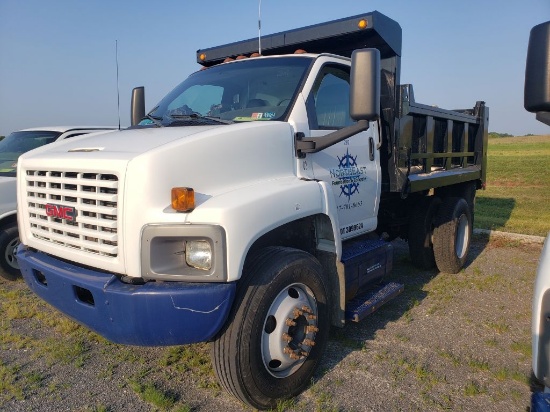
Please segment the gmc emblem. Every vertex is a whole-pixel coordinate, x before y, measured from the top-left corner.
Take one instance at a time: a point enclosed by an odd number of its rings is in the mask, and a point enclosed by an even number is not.
[[[74,207],[64,206],[52,204],[45,204],[46,215],[48,216],[61,219],[64,219],[68,221],[73,221],[76,217],[76,211]]]

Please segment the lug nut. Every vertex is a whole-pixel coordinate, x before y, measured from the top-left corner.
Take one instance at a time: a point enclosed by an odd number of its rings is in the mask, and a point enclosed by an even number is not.
[[[306,333],[314,333],[319,331],[319,330],[316,326],[312,325],[310,325],[306,327]]]
[[[296,308],[293,311],[294,318],[297,318],[303,314],[303,313],[300,309]]]
[[[310,307],[304,305],[301,309],[303,312],[310,313],[312,312],[311,308],[308,308]]]
[[[286,323],[287,326],[296,326],[296,322],[289,318],[288,318],[285,323]]]
[[[300,358],[304,356],[303,355],[301,356],[299,355],[293,350],[288,346],[286,346],[283,350],[284,353],[290,356],[288,357],[293,360],[297,360],[302,359]]]
[[[315,344],[315,342],[313,340],[309,339],[304,339],[302,343],[304,344],[302,345],[310,346],[314,346]]]
[[[287,333],[283,333],[282,338],[283,341],[287,342],[287,343],[292,341],[293,338]]]
[[[316,320],[317,318],[317,316],[312,314],[310,315],[308,315],[307,318],[309,320]]]

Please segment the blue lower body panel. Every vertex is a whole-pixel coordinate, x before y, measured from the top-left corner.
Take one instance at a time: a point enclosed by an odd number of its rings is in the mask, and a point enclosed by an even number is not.
[[[391,272],[393,259],[393,248],[390,243],[380,240],[367,239],[359,241],[350,241],[345,244],[343,248],[341,260],[345,267],[346,289],[346,301],[368,289],[373,285],[380,282],[385,276]]]
[[[531,399],[531,412],[550,412],[550,393],[544,392],[533,392]]]
[[[51,257],[45,254],[27,249],[21,244],[16,255],[26,284],[40,297],[73,319],[115,343],[144,346],[159,346],[187,344],[209,340],[220,330],[227,318],[234,299],[236,287],[235,283],[195,283],[173,282],[149,282],[142,285],[131,285],[122,282],[114,275],[83,268]]]

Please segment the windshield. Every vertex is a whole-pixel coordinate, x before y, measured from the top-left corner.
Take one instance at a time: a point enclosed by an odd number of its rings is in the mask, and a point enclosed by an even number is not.
[[[300,87],[303,79],[312,61],[309,57],[296,56],[264,59],[258,58],[223,64],[199,71],[191,75],[170,93],[139,124],[163,126],[189,124],[216,124],[249,121],[267,121],[284,119]]]
[[[55,141],[61,134],[60,132],[50,131],[21,131],[12,133],[0,141],[0,176],[15,176],[17,161],[20,155],[35,148]]]

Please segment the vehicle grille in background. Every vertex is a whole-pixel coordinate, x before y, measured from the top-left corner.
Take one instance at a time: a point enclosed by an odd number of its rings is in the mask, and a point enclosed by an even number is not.
[[[78,249],[88,253],[111,257],[116,257],[118,253],[117,219],[118,193],[118,177],[113,174],[28,170],[26,174],[27,196],[27,205],[32,235],[36,238],[44,240],[66,248]],[[74,220],[63,219],[55,214],[48,216],[46,210],[46,205],[54,205],[58,207],[74,207]],[[47,207],[51,210],[52,206]]]

